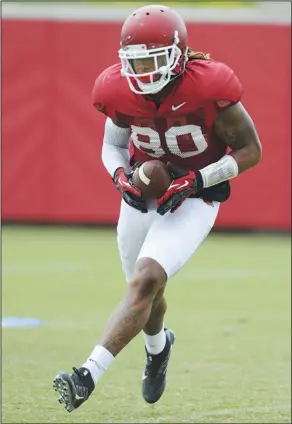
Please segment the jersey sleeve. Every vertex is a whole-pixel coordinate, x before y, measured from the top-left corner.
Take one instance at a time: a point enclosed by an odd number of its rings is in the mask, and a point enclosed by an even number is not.
[[[116,110],[119,105],[120,99],[124,97],[123,83],[124,79],[121,75],[121,64],[115,64],[104,70],[98,77],[95,81],[92,93],[92,102],[95,108],[111,119],[116,119]]]
[[[242,97],[243,91],[242,85],[232,69],[226,65],[220,62],[213,62],[212,72],[210,78],[210,84],[208,88],[208,100],[213,103],[214,107],[219,112],[226,109],[240,101]]]
[[[106,95],[105,94],[105,90],[104,86],[105,84],[104,77],[105,77],[104,73],[103,73],[98,76],[98,77],[95,81],[95,82],[92,93],[92,102],[94,107],[99,111],[109,117],[108,113],[107,108],[107,102],[108,100]]]

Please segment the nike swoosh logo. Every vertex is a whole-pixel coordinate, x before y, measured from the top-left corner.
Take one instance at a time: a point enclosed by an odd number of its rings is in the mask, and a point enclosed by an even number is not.
[[[177,187],[179,187],[179,184],[171,184],[169,187],[169,189]]]
[[[120,177],[119,179],[119,184],[121,185],[125,185],[131,187],[131,184],[124,181],[124,183]]]
[[[176,106],[174,104],[172,107],[172,111],[175,111],[182,107],[182,106],[186,104],[186,102],[184,102]]]
[[[80,396],[76,394],[75,397],[76,400],[80,400],[84,399],[84,397],[80,397]]]
[[[185,180],[184,184],[180,185],[178,184],[174,184],[170,185],[169,189],[177,187],[178,188],[183,188],[187,186],[188,186],[188,181]]]

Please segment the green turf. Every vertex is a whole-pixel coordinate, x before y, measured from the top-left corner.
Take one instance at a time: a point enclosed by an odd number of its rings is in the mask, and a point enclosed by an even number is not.
[[[81,365],[93,348],[109,314],[123,294],[124,282],[116,247],[114,230],[70,228],[31,228],[3,227],[3,316],[35,316],[46,321],[46,327],[26,329],[3,328],[3,383],[2,402],[4,423],[96,423],[123,422],[164,423],[179,422],[192,423],[291,423],[290,406],[290,239],[284,236],[237,236],[211,235],[184,269],[169,284],[167,291],[169,309],[166,322],[176,333],[177,337],[169,370],[167,390],[160,402],[152,406],[145,404],[140,395],[141,376],[144,363],[143,340],[141,334],[124,350],[104,376],[90,400],[71,415],[57,402],[57,396],[52,387],[52,380],[56,372]]]
[[[232,2],[234,1],[198,1],[164,1],[162,5],[172,6],[170,7],[189,6],[194,7],[198,6],[209,7],[226,7],[228,8],[252,6],[256,5],[258,2],[238,1]],[[146,5],[149,5],[149,2],[129,1],[109,1],[111,2],[103,1],[98,1],[96,2],[81,2],[84,4],[95,6],[101,5],[116,6],[131,6],[138,7]],[[161,1],[154,1],[150,4],[161,4]]]
[[[240,7],[253,6],[259,3],[258,2],[252,1],[199,1],[195,0],[193,1],[187,0],[189,1],[164,1],[163,4],[165,5],[177,7],[180,6],[193,6],[214,7],[212,6],[221,7]],[[149,2],[139,1],[87,1],[81,1],[81,2],[66,0],[61,1],[54,1],[55,3],[60,4],[73,4],[99,6],[104,6],[106,5],[110,7],[113,6],[118,7],[128,6],[139,7],[145,5],[149,5]],[[154,1],[150,4],[161,4],[161,1]],[[51,3],[47,0],[37,0],[40,2],[47,3]],[[3,0],[8,3],[16,0]],[[23,2],[27,2],[27,0],[17,0]]]

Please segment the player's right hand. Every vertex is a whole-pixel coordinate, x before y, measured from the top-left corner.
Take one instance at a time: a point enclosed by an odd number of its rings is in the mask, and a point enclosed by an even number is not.
[[[133,185],[132,181],[132,177],[135,171],[141,164],[141,162],[136,162],[135,164],[127,169],[123,168],[117,168],[113,176],[113,180],[116,186],[122,195],[125,202],[130,206],[138,210],[143,213],[148,213],[147,207],[145,201],[141,197],[141,192]]]

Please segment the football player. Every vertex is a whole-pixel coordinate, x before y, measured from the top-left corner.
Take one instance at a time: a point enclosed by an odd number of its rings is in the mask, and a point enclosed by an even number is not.
[[[173,331],[164,327],[164,316],[167,308],[164,293],[167,281],[178,272],[195,252],[212,229],[221,203],[227,200],[230,194],[229,180],[259,163],[262,154],[261,144],[253,122],[241,102],[242,86],[234,73],[227,65],[213,60],[207,55],[195,51],[188,46],[187,31],[184,21],[173,9],[159,5],[148,5],[135,10],[126,20],[122,28],[119,54],[120,62],[108,68],[97,78],[93,91],[93,103],[97,110],[106,115],[102,156],[104,165],[122,196],[120,213],[117,230],[120,256],[127,283],[125,295],[110,318],[104,332],[88,358],[80,368],[73,368],[73,374],[61,373],[57,374],[54,381],[55,389],[61,394],[59,400],[70,413],[88,399],[103,374],[113,362],[115,357],[142,331],[145,339],[146,364],[142,379],[142,393],[146,402],[153,403],[158,401],[165,389],[167,368],[175,337]],[[133,186],[131,178],[135,170],[144,162],[154,158],[166,163],[174,181],[163,196],[157,200],[157,207],[149,210],[139,191]]]

